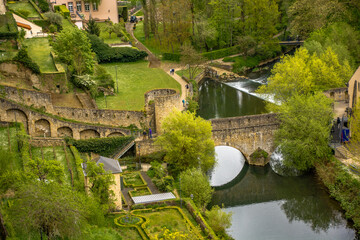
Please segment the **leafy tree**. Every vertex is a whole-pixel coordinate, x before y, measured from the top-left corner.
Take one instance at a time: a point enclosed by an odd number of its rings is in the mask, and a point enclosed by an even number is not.
[[[181,61],[184,65],[188,65],[189,74],[189,78],[192,79],[195,77],[195,73],[198,71],[201,66],[205,61],[205,58],[199,53],[191,46],[187,46],[185,45],[181,47]]]
[[[58,26],[62,26],[62,18],[61,14],[52,12],[46,12],[44,15],[49,21],[52,24],[54,24]]]
[[[181,184],[181,191],[186,197],[190,197],[192,193],[193,195],[193,200],[196,205],[204,209],[211,200],[214,191],[211,187],[207,177],[200,169],[192,168],[193,169],[188,169],[180,174]]]
[[[36,158],[32,159],[30,159],[26,165],[27,172],[33,177],[39,180],[40,181],[45,182],[45,180],[54,180],[60,183],[63,182],[64,174],[63,168],[60,163],[59,161],[53,160],[47,160]]]
[[[112,198],[114,194],[112,190],[110,190],[110,186],[115,183],[114,182],[114,178],[111,172],[107,172],[103,169],[103,165],[101,162],[98,166],[95,162],[87,162],[86,170],[87,176],[89,180],[89,188],[92,193],[93,193],[94,197],[98,199],[101,204],[109,205],[109,207],[112,203]]]
[[[329,156],[330,152],[328,144],[333,114],[331,104],[333,102],[322,93],[318,93],[314,95],[295,95],[278,107],[280,124],[280,127],[275,136],[275,143],[281,147],[281,151],[284,156],[284,161],[285,165],[301,170],[306,170],[313,167],[314,163],[317,161],[325,159]]]
[[[227,213],[222,210],[218,205],[216,205],[211,208],[211,210],[206,210],[205,215],[207,217],[207,221],[211,228],[213,229],[217,236],[222,237],[226,237],[226,229],[231,227],[232,223],[231,222],[232,217],[232,213]]]
[[[88,213],[86,207],[85,197],[81,194],[55,182],[46,184],[39,182],[29,184],[25,184],[16,192],[14,204],[11,207],[9,213],[12,216],[14,224],[16,221],[16,226],[23,231],[29,233],[35,230],[45,234],[48,239],[52,238],[56,236],[63,237],[67,237],[71,238],[79,235],[83,226],[85,226],[86,220]]]
[[[89,34],[92,34],[98,36],[100,35],[100,28],[98,24],[95,20],[91,18],[88,22],[85,29]]]
[[[199,167],[205,172],[212,168],[215,162],[214,154],[214,142],[212,139],[211,126],[210,122],[198,117],[196,117],[194,113],[186,112],[183,113],[177,110],[173,110],[163,121],[162,126],[162,134],[156,139],[156,143],[162,146],[162,147],[166,152],[165,161],[172,165],[173,169],[177,172],[185,170],[194,167],[198,168]]]
[[[295,94],[308,94],[312,92],[325,90],[333,88],[345,86],[345,84],[352,75],[351,69],[348,63],[340,64],[336,55],[329,47],[320,57],[316,54],[310,55],[306,48],[299,48],[293,56],[287,55],[278,63],[273,68],[271,77],[268,80],[268,84],[261,87],[257,92],[274,94],[275,100],[285,101]]]
[[[244,53],[245,56],[248,56],[250,50],[256,47],[256,41],[253,37],[249,36],[238,36],[236,39],[237,46],[238,44],[240,48],[240,51]]]
[[[84,31],[82,31],[77,28],[65,28],[58,34],[55,40],[52,44],[54,50],[58,56],[60,60],[68,65],[71,72],[75,73],[77,75],[89,74],[93,73],[94,65],[95,65],[94,54],[91,49],[91,44]]]

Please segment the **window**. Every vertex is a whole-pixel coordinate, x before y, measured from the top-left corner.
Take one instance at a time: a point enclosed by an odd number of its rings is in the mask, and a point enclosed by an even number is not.
[[[76,8],[79,13],[80,11],[81,13],[82,9],[81,1],[77,1],[76,4]]]
[[[88,3],[84,3],[85,12],[89,12],[90,10],[90,4]]]
[[[98,9],[98,7],[96,3],[93,3],[93,11],[97,11]]]
[[[68,8],[70,12],[73,12],[73,2],[68,2]]]

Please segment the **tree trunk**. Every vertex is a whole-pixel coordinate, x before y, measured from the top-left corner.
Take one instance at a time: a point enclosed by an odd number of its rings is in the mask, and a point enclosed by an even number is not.
[[[149,15],[148,11],[147,0],[141,0],[142,8],[143,6],[144,20],[144,31],[145,39],[148,39],[149,37]]]
[[[5,240],[6,239],[8,235],[4,222],[3,217],[0,211],[0,238]]]

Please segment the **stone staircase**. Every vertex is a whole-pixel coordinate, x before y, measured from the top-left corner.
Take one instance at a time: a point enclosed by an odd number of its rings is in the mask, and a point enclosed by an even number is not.
[[[350,159],[354,158],[354,155],[344,146],[338,146],[340,147],[336,147],[335,152],[335,157],[346,159]]]
[[[118,159],[126,153],[129,149],[135,145],[135,141],[131,141],[131,142],[126,145],[126,146],[121,149],[116,153],[114,154],[112,158],[114,159]]]
[[[94,102],[92,98],[86,93],[76,93],[76,96],[80,102],[83,107],[83,108],[90,109],[96,109],[97,107]]]

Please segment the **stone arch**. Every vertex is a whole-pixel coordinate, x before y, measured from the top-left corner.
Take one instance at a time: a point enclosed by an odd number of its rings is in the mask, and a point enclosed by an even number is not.
[[[334,98],[335,96],[335,92],[330,92],[330,98]]]
[[[57,129],[57,136],[60,137],[73,137],[73,132],[71,128],[69,127],[61,127]]]
[[[231,147],[235,149],[236,149],[241,152],[241,153],[244,157],[246,162],[248,163],[249,162],[248,159],[250,154],[246,154],[242,148],[241,150],[241,147],[233,145],[233,144],[225,142],[215,142],[215,147],[218,146],[226,146]]]
[[[36,121],[35,122],[35,136],[47,137],[51,137],[51,131],[50,122],[48,120],[44,119],[40,119]]]
[[[98,131],[91,129],[85,129],[87,130],[80,131],[80,139],[98,138],[100,138],[100,133]]]
[[[18,109],[8,109],[6,112],[8,122],[9,121],[15,122],[19,122],[23,123],[25,129],[28,133],[28,118],[26,114],[22,110]]]
[[[117,137],[124,136],[126,135],[121,132],[114,132],[109,134],[108,133],[107,137]]]

